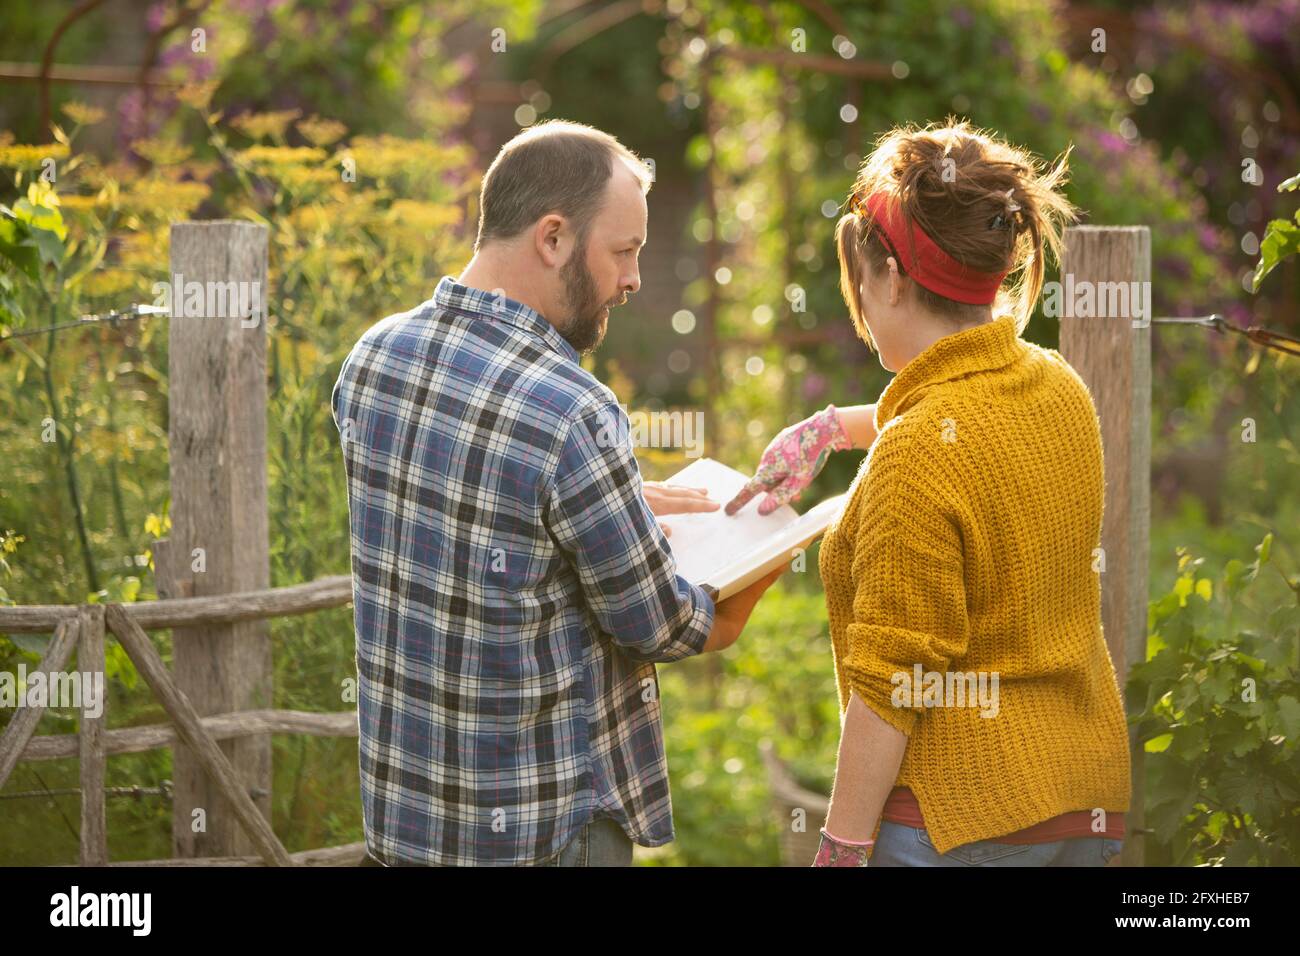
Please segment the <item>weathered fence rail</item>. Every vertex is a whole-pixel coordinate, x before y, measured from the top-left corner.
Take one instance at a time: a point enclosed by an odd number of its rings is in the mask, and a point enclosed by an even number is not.
[[[310,736],[333,737],[357,736],[356,716],[349,712],[321,713],[286,710],[263,710],[202,717],[199,724],[217,741],[250,734],[302,734]],[[103,752],[109,756],[140,752],[172,746],[180,740],[175,730],[169,723],[104,731]],[[32,736],[20,759],[26,761],[53,760],[79,756],[79,743],[70,735]]]
[[[341,606],[351,601],[351,578],[345,575],[324,577],[305,584],[207,597],[165,599],[121,606],[124,613],[145,630],[215,624],[297,615]],[[78,617],[78,606],[49,605],[0,607],[0,629],[12,633],[48,633],[60,622]]]
[[[62,671],[77,648],[79,671],[103,672],[105,632],[114,635],[172,720],[171,724],[106,730],[107,707],[96,717],[82,716],[78,734],[33,736],[44,707],[21,707],[0,738],[0,788],[21,760],[48,760],[79,756],[81,808],[80,863],[85,866],[110,865],[108,861],[104,783],[107,756],[182,745],[189,748],[239,822],[258,854],[127,862],[119,865],[192,865],[231,866],[264,865],[352,865],[364,858],[363,842],[288,854],[272,831],[267,815],[260,811],[217,742],[281,733],[303,733],[316,736],[355,737],[359,732],[354,712],[324,713],[263,709],[201,717],[165,665],[145,631],[198,623],[258,620],[343,606],[351,601],[351,582],[347,576],[333,576],[304,585],[203,598],[188,598],[132,604],[0,608],[0,630],[37,632],[52,625],[55,635],[36,670],[47,674]]]

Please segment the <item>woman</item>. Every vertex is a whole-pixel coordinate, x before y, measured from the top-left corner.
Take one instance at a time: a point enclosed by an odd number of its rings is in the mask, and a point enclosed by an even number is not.
[[[1130,791],[1128,739],[1117,679],[1102,634],[1097,563],[1103,503],[1102,453],[1097,415],[1086,387],[1059,354],[1020,339],[1043,283],[1045,251],[1058,252],[1061,227],[1075,212],[1059,191],[1066,178],[1065,156],[1049,171],[1028,154],[961,122],[938,127],[904,127],[885,134],[863,166],[836,232],[843,294],[857,332],[895,375],[875,405],[827,409],[782,432],[766,450],[755,477],[727,508],[731,514],[762,490],[761,512],[798,496],[834,449],[870,448],[841,514],[827,532],[820,553],[843,724],[832,799],[815,866],[875,865],[939,866],[1102,865],[1119,852]]]

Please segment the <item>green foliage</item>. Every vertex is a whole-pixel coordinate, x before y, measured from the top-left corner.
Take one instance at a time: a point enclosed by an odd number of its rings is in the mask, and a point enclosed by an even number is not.
[[[789,572],[763,598],[737,644],[728,651],[659,668],[677,840],[671,845],[648,856],[649,862],[693,866],[780,865],[777,840],[781,828],[791,824],[776,811],[759,750],[760,741],[772,740],[777,754],[807,788],[829,794],[839,737],[840,721],[825,605],[816,575],[816,554],[810,554],[806,573]]]
[[[26,278],[35,283],[39,282],[42,265],[58,266],[62,259],[67,231],[58,208],[57,195],[42,181],[30,183],[27,196],[16,203],[13,209],[0,204],[0,253]]]
[[[1252,289],[1257,292],[1263,279],[1281,262],[1300,253],[1300,210],[1297,210],[1293,221],[1282,219],[1271,220],[1267,225],[1264,237],[1260,244],[1260,257],[1252,281]],[[1277,192],[1289,192],[1300,188],[1300,174],[1281,182],[1277,188]]]
[[[1257,559],[1248,565],[1237,559],[1228,560],[1217,580],[1201,574],[1202,559],[1181,551],[1174,587],[1149,605],[1147,659],[1132,668],[1127,690],[1131,719],[1146,750],[1146,822],[1152,831],[1147,841],[1148,863],[1231,865],[1294,865],[1300,852],[1300,577],[1289,577],[1278,568],[1271,533],[1256,546]],[[1268,569],[1276,575],[1262,580]]]

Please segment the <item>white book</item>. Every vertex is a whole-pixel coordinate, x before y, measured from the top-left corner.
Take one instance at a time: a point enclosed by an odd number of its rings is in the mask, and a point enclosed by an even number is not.
[[[757,495],[734,516],[725,515],[725,506],[745,485],[750,477],[709,458],[701,458],[666,480],[666,484],[707,488],[710,497],[724,506],[716,511],[662,516],[657,519],[672,531],[667,540],[677,561],[677,573],[695,585],[713,587],[718,593],[718,600],[723,600],[793,560],[795,549],[806,548],[823,533],[844,506],[846,493],[826,499],[802,515],[786,504],[767,516],[758,515],[758,506],[764,494]]]

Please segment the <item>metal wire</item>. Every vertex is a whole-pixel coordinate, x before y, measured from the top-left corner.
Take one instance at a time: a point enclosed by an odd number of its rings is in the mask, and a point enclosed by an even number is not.
[[[1300,356],[1300,340],[1284,334],[1258,326],[1251,326],[1244,329],[1231,323],[1221,314],[1215,313],[1210,315],[1189,317],[1159,317],[1151,319],[1152,323],[1197,325],[1203,327],[1212,328],[1220,332],[1230,332],[1244,336],[1254,344],[1287,354]]]
[[[1231,323],[1221,314],[1213,313],[1208,315],[1187,317],[1158,317],[1151,319],[1151,323],[1193,325],[1242,335],[1254,344],[1287,354],[1300,356],[1300,340],[1285,334],[1254,325],[1244,329]],[[169,308],[136,303],[123,311],[114,310],[102,315],[94,313],[81,315],[77,321],[15,332],[0,338],[0,343],[16,338],[39,335],[48,332],[83,327],[88,324],[136,319],[156,315],[170,315]]]
[[[121,312],[115,310],[103,315],[94,313],[81,315],[77,321],[58,324],[35,329],[23,330],[0,337],[0,342],[16,338],[39,335],[48,332],[82,327],[89,324],[120,321],[156,315],[170,315],[169,309],[151,305],[135,304]]]
[[[122,787],[104,787],[105,796],[120,797],[133,797],[138,799],[144,796],[161,796],[171,800],[173,796],[172,787],[165,781],[163,786],[157,787],[136,786]],[[0,795],[0,800],[42,798],[61,796],[80,796],[83,791],[79,788],[56,788],[47,790],[19,792]]]

